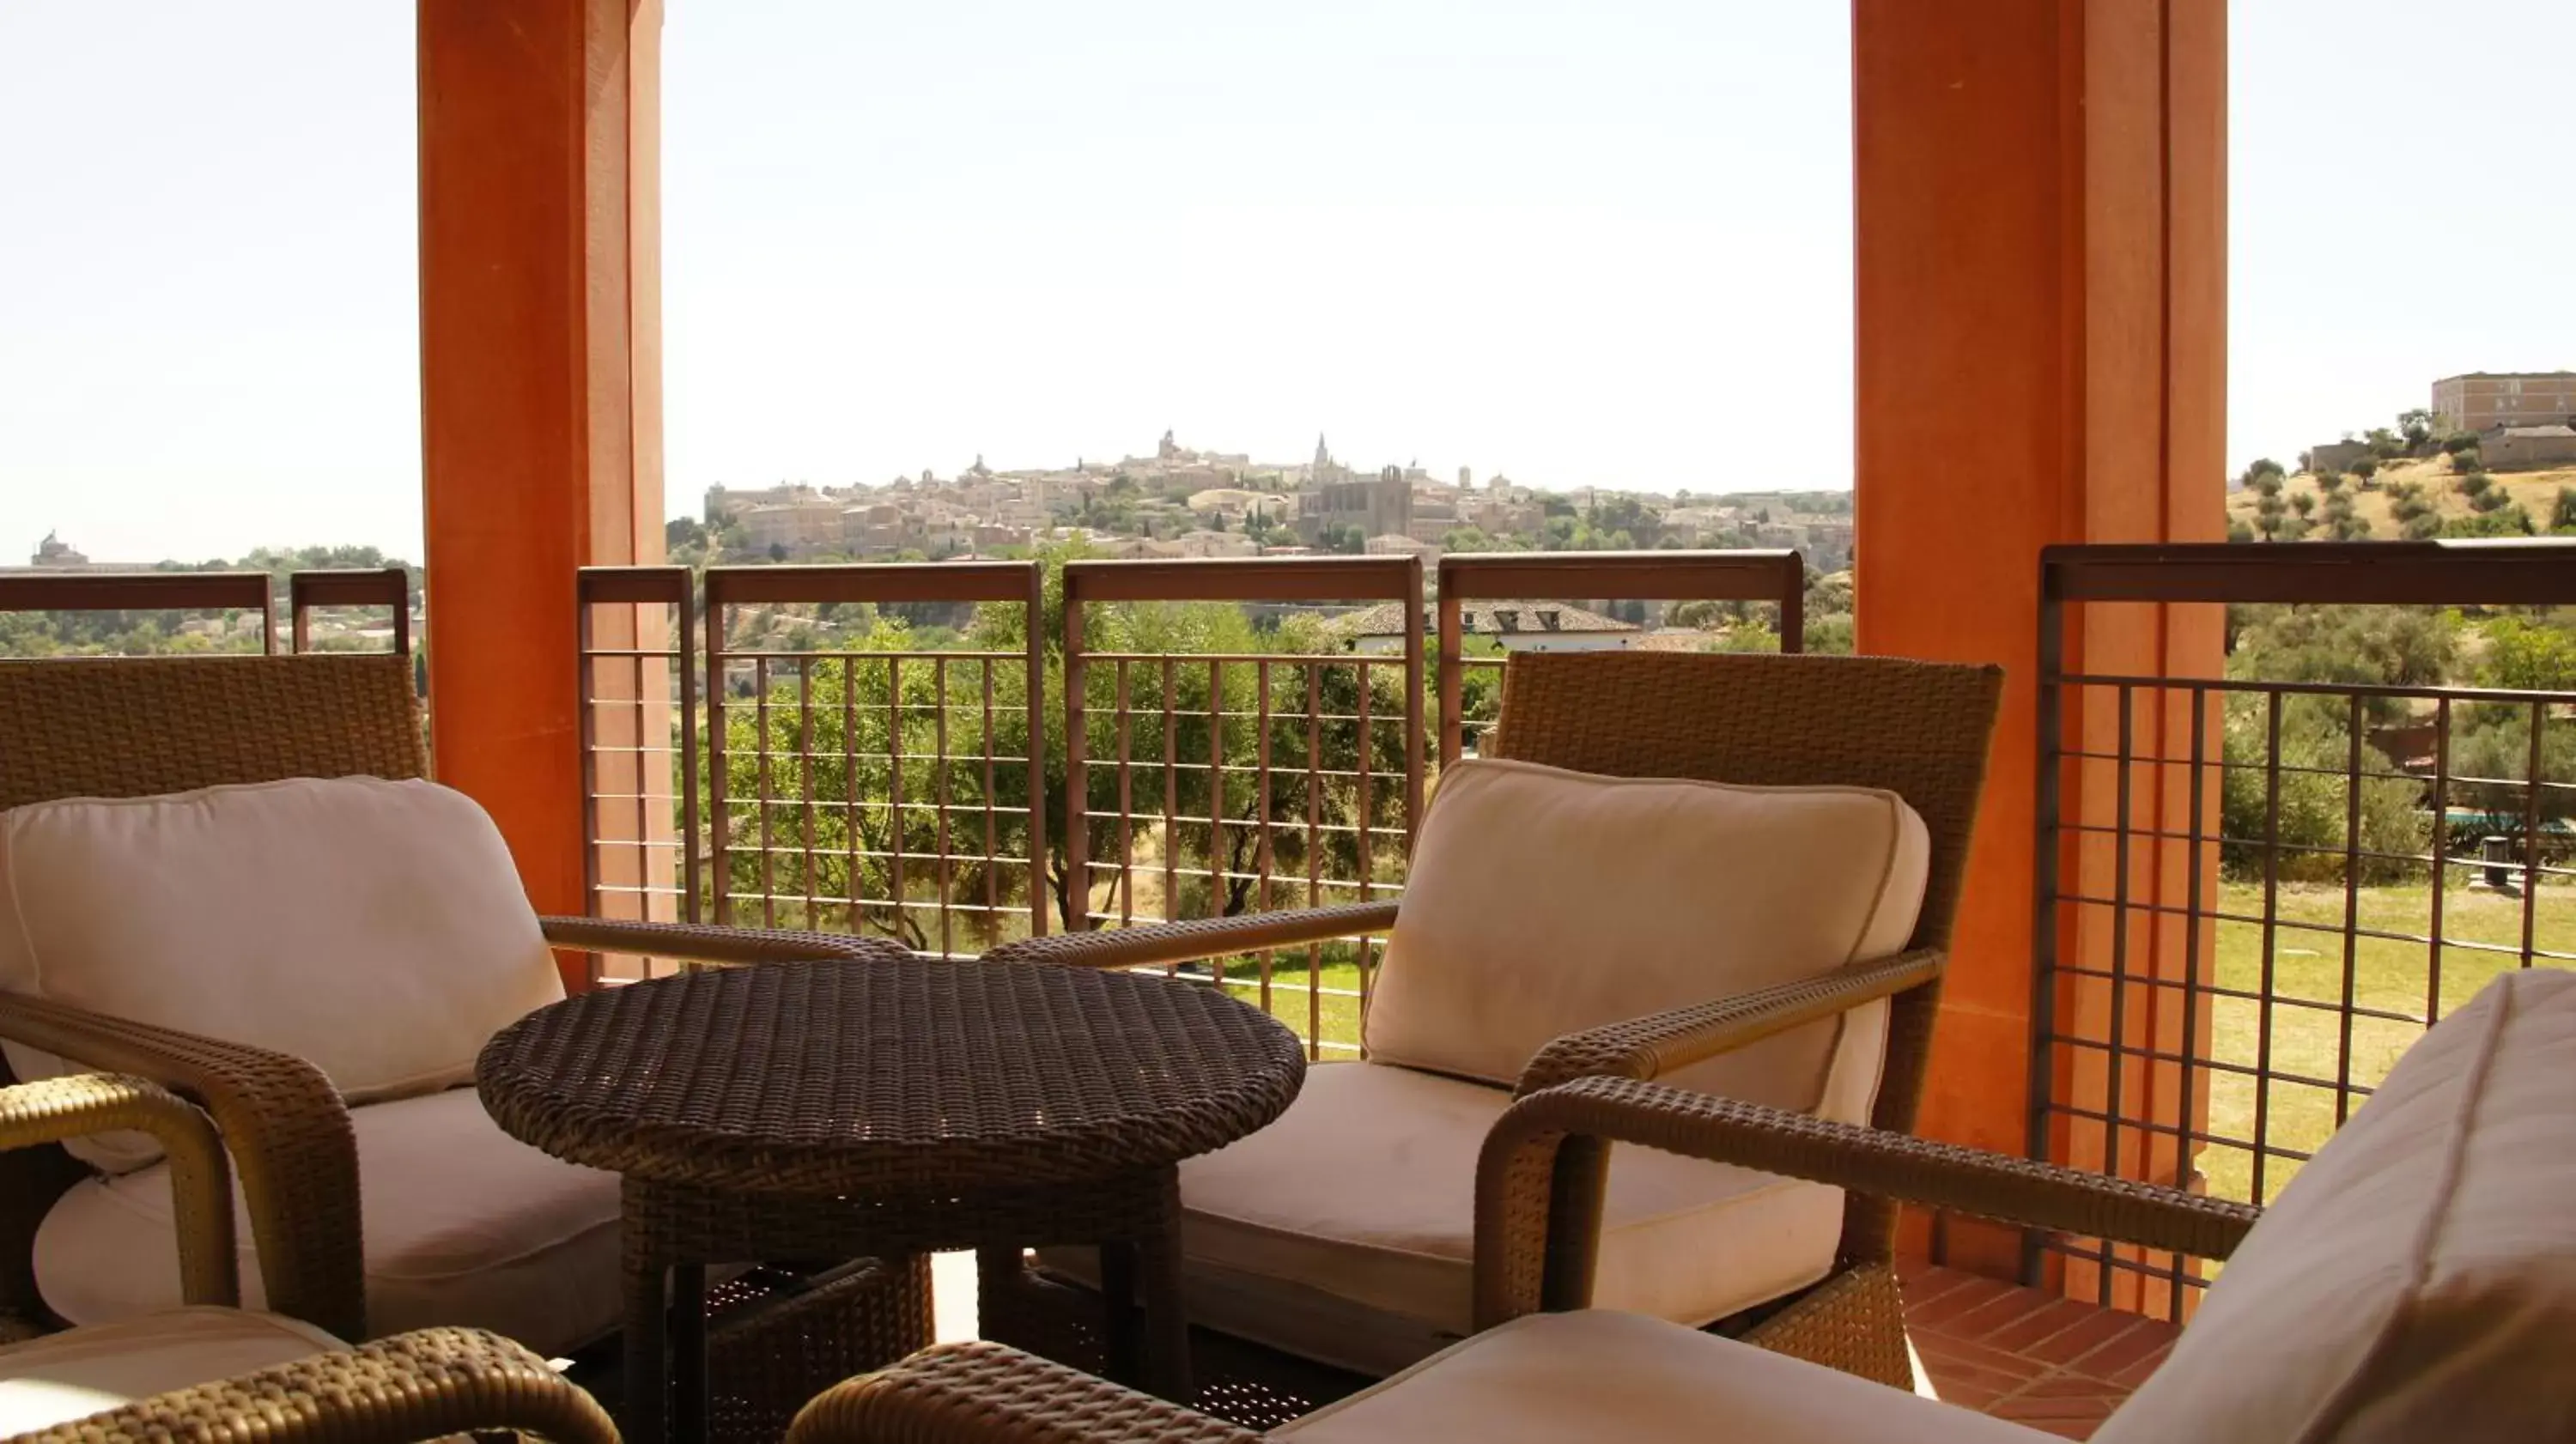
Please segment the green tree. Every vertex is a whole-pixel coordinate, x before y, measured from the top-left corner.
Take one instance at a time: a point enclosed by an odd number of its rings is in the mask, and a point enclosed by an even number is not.
[[[2565,534],[2576,533],[2576,488],[2562,486],[2557,492],[2551,514],[2550,531],[2554,534]]]
[[[2352,467],[2353,474],[2359,478],[2364,487],[2368,488],[2380,469],[2381,461],[2376,456],[2366,455],[2355,460]]]
[[[2400,435],[2411,452],[2420,453],[2432,443],[2435,417],[2429,410],[2419,408],[2400,412],[2396,418]]]
[[[2271,703],[2259,694],[2231,694],[2223,723],[2221,866],[2236,878],[2262,877],[2269,866],[2283,881],[2345,881],[2348,814],[2357,798],[2361,823],[2355,845],[2363,853],[2354,882],[2368,884],[2402,881],[2412,870],[2402,859],[2424,853],[2430,829],[2417,804],[2419,783],[2393,775],[2395,767],[2379,749],[2364,740],[2356,754],[2347,709],[2339,698],[2294,695],[2281,698],[2279,767],[2270,766]]]
[[[2535,535],[2535,530],[2529,513],[2520,506],[2507,501],[2499,507],[2481,510],[2472,516],[2449,519],[2443,523],[2436,534],[2444,538],[2513,538]]]
[[[2480,682],[2494,688],[2534,691],[2576,691],[2576,608],[2532,618],[2502,616],[2487,623],[2483,630],[2484,651],[2479,668]]]

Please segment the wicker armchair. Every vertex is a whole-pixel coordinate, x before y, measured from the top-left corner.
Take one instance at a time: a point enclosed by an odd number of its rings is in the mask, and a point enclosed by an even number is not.
[[[788,1444],[1090,1444],[1153,1438],[1183,1444],[1248,1444],[1268,1439],[1566,1438],[1855,1438],[1922,1444],[2036,1444],[2046,1435],[1859,1380],[1629,1315],[1587,1309],[1587,1212],[1598,1209],[1598,1173],[1569,1157],[1579,1146],[1621,1141],[1838,1185],[1886,1210],[1908,1203],[2219,1259],[2235,1251],[2260,1213],[2253,1207],[1627,1079],[1595,1076],[1521,1098],[1491,1134],[1479,1170],[1476,1282],[1481,1333],[1431,1364],[1386,1383],[1363,1398],[1264,1434],[998,1344],[944,1345],[826,1392],[803,1410]],[[1875,1325],[1866,1308],[1839,1321],[1865,1340]],[[1604,1369],[1616,1370],[1628,1390],[1603,1386]],[[1675,1421],[1673,1408],[1704,1411]]]
[[[0,662],[0,811],[53,799],[138,797],[297,777],[425,778],[429,769],[407,656],[324,654],[264,657]],[[268,1307],[349,1339],[368,1337],[358,1151],[350,1111],[321,1069],[293,1056],[25,997],[0,995],[0,1037],[88,1066],[146,1077],[202,1104],[213,1117],[236,1169]],[[851,955],[854,938],[551,916],[540,920],[546,941],[562,948],[627,951],[723,963]],[[0,1157],[0,1312],[43,1327],[54,1322],[37,1289],[33,1260],[37,1225],[87,1172],[57,1147]]]
[[[1921,816],[1930,844],[1927,886],[1913,934],[1901,951],[1814,978],[1562,1036],[1532,1057],[1513,1092],[1524,1097],[1578,1077],[1651,1079],[1883,998],[1889,1006],[1882,1080],[1867,1120],[1890,1137],[1910,1133],[1922,1087],[1938,987],[1954,920],[2000,687],[1999,669],[1870,658],[1615,654],[1516,654],[1507,665],[1500,725],[1485,754],[1600,775],[1788,786],[1855,786],[1896,792]],[[1910,1378],[1893,1257],[1897,1198],[1858,1190],[1846,1194],[1837,1259],[1828,1277],[1796,1297],[1720,1326],[1762,1345],[1890,1383]],[[1001,954],[1033,961],[1104,967],[1169,964],[1401,929],[1398,901],[1056,936],[1013,945]],[[1359,1384],[1359,1377],[1223,1337],[1202,1342],[1199,1373],[1241,1418],[1282,1421]],[[1070,1289],[1012,1254],[982,1259],[984,1335],[1072,1362],[1087,1362]],[[1519,1278],[1553,1258],[1564,1272],[1581,1256],[1584,1227],[1595,1224],[1609,1149],[1583,1140],[1572,1145],[1568,1180],[1588,1180],[1594,1212],[1570,1211],[1574,1231],[1552,1245],[1526,1228],[1497,1232],[1478,1216],[1476,1250],[1501,1250],[1500,1276]]]
[[[294,1321],[238,1313],[229,1176],[223,1145],[210,1120],[192,1105],[140,1078],[70,1075],[0,1089],[0,1149],[19,1150],[96,1132],[138,1130],[155,1135],[172,1160],[186,1307],[160,1317],[48,1336],[0,1349],[0,1427],[16,1430],[8,1439],[62,1444],[237,1437],[251,1420],[263,1438],[333,1444],[396,1444],[468,1431],[512,1430],[574,1444],[614,1444],[615,1432],[595,1403],[523,1348],[490,1334],[450,1329],[415,1332],[353,1351]],[[266,1367],[208,1379],[205,1364],[266,1358]],[[80,1407],[130,1392],[143,1393],[102,1412],[82,1413]]]

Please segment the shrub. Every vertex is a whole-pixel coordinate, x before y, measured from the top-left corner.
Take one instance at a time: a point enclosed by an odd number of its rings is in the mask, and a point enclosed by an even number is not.
[[[2557,493],[2551,515],[2550,530],[2554,533],[2576,533],[2576,488],[2561,487]]]
[[[2446,453],[2455,457],[2464,452],[2477,450],[2479,445],[2479,434],[2472,431],[2457,431],[2444,438],[2440,448]]]
[[[2230,519],[2227,534],[2227,542],[2240,544],[2253,543],[2256,539],[2256,534],[2253,527],[2241,518]]]
[[[2380,468],[2380,459],[2370,456],[2364,456],[2356,460],[2352,468],[2354,474],[2367,486]]]
[[[2457,478],[2456,484],[2459,491],[2473,500],[2489,492],[2494,484],[2491,476],[2483,471],[2470,471],[2462,474]]]
[[[2293,510],[2303,519],[2311,516],[2318,504],[2316,494],[2309,492],[2303,492],[2292,495],[2289,499]]]
[[[2530,536],[2535,532],[2529,513],[2521,507],[2508,502],[2500,508],[2466,517],[2455,518],[2443,523],[2435,534],[2447,538],[2506,538]]]
[[[2269,835],[2279,840],[2278,876],[2288,881],[2344,882],[2346,821],[2354,787],[2359,790],[2359,850],[2402,857],[2423,853],[2429,839],[2429,821],[2416,805],[2420,785],[2405,778],[2350,778],[2344,774],[2352,758],[2348,717],[2341,699],[2297,695],[2283,700],[2277,815],[2272,810],[2273,773],[2266,765],[2268,706],[2260,696],[2231,696],[2224,724],[2223,754],[2227,764],[2222,783],[2222,866],[2235,877],[2263,876]],[[2410,868],[2388,857],[2360,859],[2358,884],[2404,881]],[[2393,773],[2391,760],[2365,741],[2359,750],[2362,773]]]

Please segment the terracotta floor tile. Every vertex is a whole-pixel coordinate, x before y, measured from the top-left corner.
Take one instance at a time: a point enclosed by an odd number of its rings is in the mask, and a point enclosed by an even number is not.
[[[2126,1397],[2128,1390],[2108,1381],[2072,1373],[2057,1373],[2043,1376],[2026,1385],[2015,1394],[2017,1399],[2081,1399],[2117,1401]]]
[[[2070,1362],[2072,1368],[2109,1380],[2130,1365],[2170,1347],[2180,1332],[2175,1326],[2161,1321],[2139,1320],[2129,1330]]]
[[[2025,1355],[1991,1348],[1978,1343],[1936,1334],[1917,1333],[1912,1336],[1916,1350],[1928,1367],[1933,1365],[1977,1367],[2025,1381],[2037,1378],[2049,1372],[2053,1366]]]
[[[1959,1286],[1946,1290],[1923,1303],[1907,1310],[1907,1323],[1912,1328],[1938,1330],[1949,1321],[2014,1292],[2014,1286],[1994,1280],[1974,1278]]]
[[[2032,1357],[2053,1364],[2069,1364],[2105,1346],[2145,1321],[2137,1316],[2104,1309],[2021,1351]]]
[[[1900,1286],[1908,1319],[1910,1323],[1927,1307],[1959,1290],[1974,1288],[1982,1294],[1995,1282],[1965,1272],[1933,1267],[1914,1280],[1903,1281]]]
[[[2061,1301],[2034,1289],[2016,1288],[1999,1297],[1939,1324],[1941,1331],[1965,1338],[1990,1341],[1993,1334],[2044,1310]]]
[[[2111,1377],[2113,1382],[2133,1390],[2144,1383],[2147,1378],[2162,1365],[2172,1350],[2169,1343],[2142,1358],[2113,1373]]]
[[[1993,1347],[2010,1350],[2022,1350],[2068,1328],[2097,1311],[2094,1306],[2060,1297],[2009,1325],[1986,1335],[1981,1341]]]

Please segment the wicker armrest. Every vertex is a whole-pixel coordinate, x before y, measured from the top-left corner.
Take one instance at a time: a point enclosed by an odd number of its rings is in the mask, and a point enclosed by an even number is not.
[[[540,1358],[513,1342],[479,1330],[438,1328],[399,1335],[351,1350],[322,1352],[238,1377],[175,1391],[7,1441],[11,1444],[95,1444],[258,1439],[267,1444],[405,1444],[472,1431],[516,1431],[565,1444],[617,1444],[615,1426],[589,1394],[554,1374]]]
[[[221,1138],[211,1120],[200,1110],[157,1085],[139,1078],[83,1073],[0,1088],[0,1148],[15,1149],[98,1133],[137,1129],[155,1136],[169,1160],[184,1303],[237,1306],[239,1295],[230,1171]]]
[[[284,1054],[102,1015],[45,999],[0,995],[0,1036],[83,1064],[146,1078],[201,1104],[211,1116],[238,1173],[260,1260],[267,1306],[349,1339],[366,1335],[357,1154],[347,1109],[329,1079],[310,1062]]]
[[[1029,938],[997,948],[987,956],[999,960],[1110,968],[1182,962],[1388,932],[1396,922],[1398,902],[1386,901],[1266,912],[1231,918],[1193,920]]]
[[[771,930],[703,924],[602,919],[566,916],[543,916],[539,921],[546,940],[556,946],[608,953],[639,954],[701,962],[739,964],[877,956],[893,943],[851,935],[813,931]]]
[[[1159,1444],[1257,1444],[1261,1436],[1198,1412],[1003,1346],[986,1342],[936,1346],[878,1372],[846,1381],[807,1403],[787,1432],[786,1444],[868,1444],[899,1440],[909,1444],[1124,1444],[1147,1439]]]
[[[1639,1081],[1589,1077],[1518,1100],[1490,1130],[1478,1164],[1475,1268],[1476,1326],[1481,1329],[1540,1308],[1582,1307],[1590,1298],[1604,1183],[1598,1148],[1608,1142],[1630,1143],[1838,1186],[1856,1193],[2207,1258],[2229,1255],[2261,1214],[2252,1206]]]
[[[1874,999],[1887,997],[1938,978],[1946,960],[1942,951],[1925,949],[1849,965],[1816,977],[1569,1034],[1553,1040],[1527,1063],[1515,1090],[1522,1097],[1576,1078],[1601,1076],[1648,1079],[1807,1023],[1832,1017]]]

